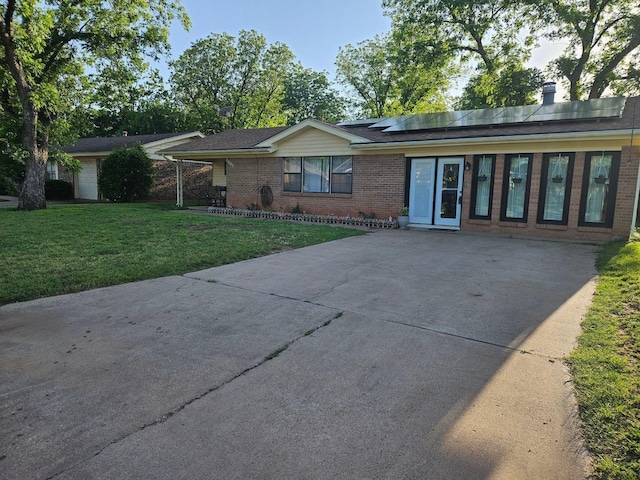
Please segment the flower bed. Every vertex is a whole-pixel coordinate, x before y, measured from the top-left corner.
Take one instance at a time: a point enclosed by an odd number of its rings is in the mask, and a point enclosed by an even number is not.
[[[276,220],[296,221],[310,223],[335,224],[340,225],[359,226],[373,229],[384,228],[399,228],[396,219],[379,219],[358,217],[325,215],[317,215],[302,213],[290,213],[276,212],[257,210],[237,209],[226,207],[208,207],[208,213],[251,218],[262,218]]]

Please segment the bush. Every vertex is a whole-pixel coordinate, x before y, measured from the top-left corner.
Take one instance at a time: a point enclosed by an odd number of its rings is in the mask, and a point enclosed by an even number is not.
[[[12,183],[8,178],[0,176],[0,195],[17,196],[18,194],[17,190],[16,189]]]
[[[72,200],[74,197],[74,193],[73,186],[71,183],[61,180],[45,180],[45,196],[46,200]]]
[[[130,148],[122,148],[114,151],[102,161],[98,183],[102,195],[109,200],[124,202],[132,202],[136,199],[148,197],[154,182],[154,172],[153,163],[140,144]]]

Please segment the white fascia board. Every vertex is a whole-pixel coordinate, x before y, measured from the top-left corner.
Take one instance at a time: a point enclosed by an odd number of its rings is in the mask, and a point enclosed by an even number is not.
[[[275,150],[271,148],[253,148],[249,149],[217,150],[187,151],[175,151],[163,154],[168,155],[177,159],[215,159],[233,157],[251,157],[260,155],[273,153]]]
[[[370,139],[357,135],[351,134],[341,129],[314,119],[307,119],[271,137],[256,145],[256,147],[271,147],[275,144],[289,137],[307,129],[313,128],[344,139],[352,143],[356,143],[360,144],[370,142]]]
[[[149,142],[142,145],[146,148],[153,147],[167,143],[173,142],[179,140],[183,140],[187,141],[195,137],[198,138],[204,138],[204,135],[198,131],[193,131],[195,132],[190,132],[162,139],[151,142]]]
[[[387,142],[351,144],[352,149],[367,150],[378,150],[412,148],[435,146],[465,146],[482,144],[483,145],[500,144],[521,142],[544,143],[556,140],[605,140],[627,142],[632,134],[632,130],[613,130],[609,131],[569,132],[546,134],[529,134],[505,136],[480,137],[462,138],[456,138],[433,140],[423,140]],[[638,140],[634,141],[634,144],[640,144],[640,135]]]

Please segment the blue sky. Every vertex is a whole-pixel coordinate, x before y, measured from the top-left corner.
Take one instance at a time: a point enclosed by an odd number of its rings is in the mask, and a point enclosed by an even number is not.
[[[381,0],[242,0],[220,1],[181,0],[190,17],[193,25],[188,33],[178,25],[174,25],[170,34],[170,42],[172,46],[172,57],[176,58],[194,42],[213,33],[228,33],[236,38],[240,30],[255,30],[266,37],[268,44],[279,42],[286,44],[304,67],[319,71],[327,71],[331,80],[335,72],[334,62],[340,46],[358,43],[390,30],[390,20],[382,15]]]
[[[188,33],[179,25],[175,23],[170,32],[170,42],[172,46],[172,58],[176,59],[196,41],[214,33],[228,33],[236,38],[240,30],[255,30],[264,36],[269,44],[280,42],[286,44],[305,68],[328,72],[330,81],[335,79],[334,63],[340,47],[349,44],[354,45],[390,30],[390,20],[384,16],[380,0],[233,0],[229,1],[181,0],[191,19],[192,27]],[[548,62],[563,49],[564,45],[551,45],[547,42],[542,42],[542,46],[534,52],[530,65],[543,69]],[[159,68],[166,80],[169,75],[168,68],[162,63]],[[565,92],[559,83],[557,99]],[[458,89],[463,86],[465,79],[460,79]]]

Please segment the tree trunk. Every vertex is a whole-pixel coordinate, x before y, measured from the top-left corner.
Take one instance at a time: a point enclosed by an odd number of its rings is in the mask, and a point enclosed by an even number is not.
[[[38,119],[37,114],[33,105],[23,105],[23,130],[22,139],[23,147],[29,154],[26,160],[26,165],[25,180],[20,191],[19,196],[18,210],[34,210],[46,208],[45,191],[44,185],[46,176],[46,164],[48,160],[48,133],[44,131],[40,133],[40,142],[38,142]]]

